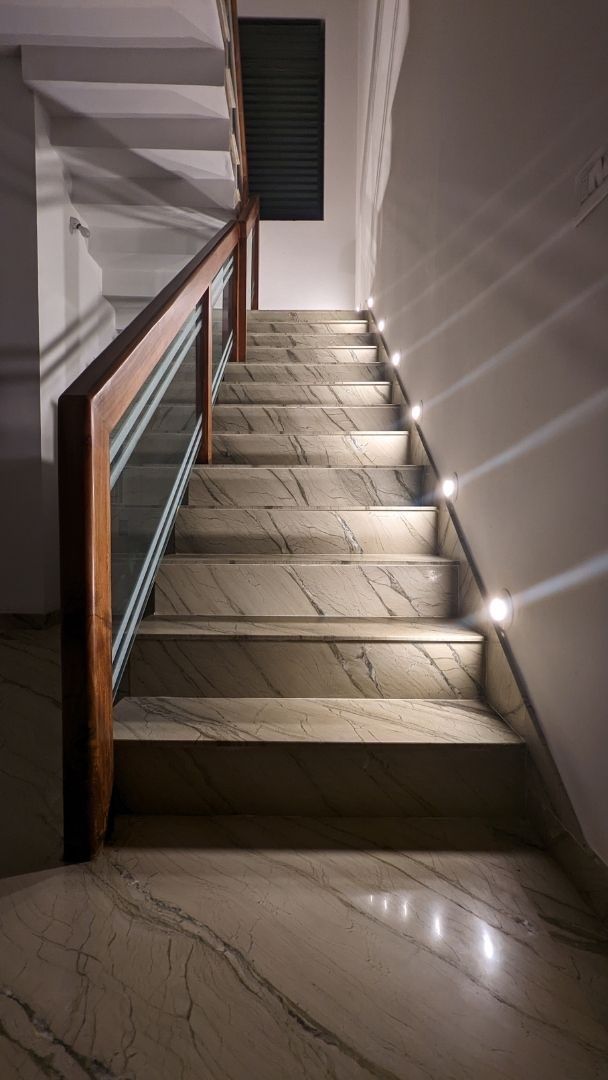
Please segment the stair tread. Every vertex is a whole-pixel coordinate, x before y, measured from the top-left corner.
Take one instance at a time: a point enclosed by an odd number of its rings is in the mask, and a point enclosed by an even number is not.
[[[229,564],[298,565],[302,564],[315,565],[369,564],[374,565],[458,565],[458,560],[443,556],[428,554],[376,554],[372,553],[318,554],[269,554],[241,553],[211,554],[175,553],[165,557],[164,563],[190,563]]]
[[[477,700],[328,698],[196,698],[140,697],[122,699],[114,710],[115,739],[125,741],[160,741],[242,743],[284,742],[329,744],[478,745],[523,745],[517,735],[485,704]]]
[[[138,637],[143,638],[249,639],[266,640],[413,642],[423,643],[462,642],[482,643],[483,634],[455,621],[439,619],[388,617],[358,618],[336,617],[292,617],[222,616],[204,617],[193,615],[151,616],[140,624]]]

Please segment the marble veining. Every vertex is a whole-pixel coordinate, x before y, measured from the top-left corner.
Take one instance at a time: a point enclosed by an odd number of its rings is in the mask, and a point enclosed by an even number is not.
[[[357,362],[345,361],[341,363],[286,362],[278,363],[259,361],[252,363],[227,363],[222,388],[235,383],[247,383],[256,382],[284,384],[282,389],[288,393],[288,383],[316,383],[323,385],[367,381],[375,383],[382,381],[386,374],[385,363],[361,361]]]
[[[306,383],[280,383],[270,382],[223,382],[219,389],[218,404],[244,404],[267,405],[279,403],[286,405],[352,405],[369,406],[386,404],[390,399],[390,382],[374,382],[356,381],[352,383],[325,384],[316,382]]]
[[[375,556],[362,563],[360,556],[343,556],[354,561],[305,562],[303,555],[293,562],[279,562],[277,556],[270,556],[266,562],[234,558],[211,562],[203,557],[174,556],[164,559],[157,575],[155,587],[155,611],[161,615],[184,614],[266,616],[410,617],[448,617],[453,614],[457,585],[457,564],[430,557],[380,563]]]
[[[263,347],[267,349],[275,349],[302,346],[314,349],[348,349],[363,346],[376,346],[375,335],[365,332],[343,334],[315,332],[311,333],[305,325],[301,330],[283,333],[279,332],[261,332],[255,331],[247,333],[247,347]]]
[[[125,741],[153,739],[157,741],[296,742],[301,741],[351,743],[373,743],[472,745],[524,745],[486,704],[477,701],[391,699],[285,698],[200,698],[130,697],[120,701],[114,711],[115,737]]]
[[[310,346],[306,348],[306,343],[289,344],[286,338],[285,343],[281,346],[274,335],[272,345],[260,343],[258,346],[250,342],[247,347],[247,365],[260,362],[266,365],[284,362],[286,366],[296,364],[315,365],[339,365],[346,364],[350,367],[359,362],[367,364],[378,361],[378,350],[375,344],[356,343],[345,339],[333,339],[332,343],[320,341],[315,345],[314,338],[310,339]]]
[[[300,466],[350,467],[357,465],[366,466],[397,466],[406,464],[408,432],[372,433],[354,432],[349,434],[300,434],[217,433],[213,437],[213,457],[216,464],[232,464]]]
[[[300,320],[256,320],[249,332],[256,335],[275,334],[296,334],[317,335],[368,334],[368,321],[364,319],[342,320],[332,320],[328,318],[315,321],[309,320],[304,323]]]
[[[370,627],[359,631],[359,639],[350,639],[343,634],[334,638],[330,629],[316,636],[292,630],[270,636],[271,628],[257,637],[247,636],[251,628],[235,627],[232,634],[213,633],[216,627],[207,622],[208,632],[197,633],[195,619],[184,633],[176,634],[176,626],[165,623],[165,634],[158,623],[152,635],[147,630],[138,636],[130,660],[129,691],[132,695],[290,697],[306,696],[314,686],[315,695],[331,697],[357,697],[468,698],[480,696],[482,671],[482,645],[480,641],[437,640],[392,640],[386,632],[376,641]]]
[[[208,508],[182,507],[176,520],[175,543],[176,551],[187,553],[243,553],[306,554],[315,553],[432,554],[435,550],[437,513],[434,509],[406,508],[399,510],[372,509],[351,511],[253,508],[245,509],[234,507]]]
[[[293,310],[281,309],[248,310],[247,317],[247,324],[253,328],[260,322],[301,322],[305,323],[314,322],[362,320],[363,316],[359,311],[352,309],[299,309]]]
[[[2,971],[0,1052],[5,1076],[102,1077],[106,1080],[287,1080],[445,1080],[604,1080],[608,1074],[608,971],[601,928],[553,862],[514,829],[472,821],[380,819],[224,818],[118,818],[114,840],[95,862],[1,882]]]
[[[383,467],[289,467],[266,468],[259,466],[195,466],[191,475],[188,497],[190,506],[275,507],[300,507],[340,509],[363,508],[373,506],[398,507],[418,502],[423,473],[420,467],[405,466],[389,468]],[[126,467],[122,479],[122,499],[127,506],[151,506],[158,497],[159,478],[168,476],[169,470],[160,466]]]
[[[394,432],[400,427],[401,415],[399,407],[391,404],[382,404],[367,406],[321,406],[308,404],[298,405],[220,404],[213,409],[213,425],[215,433],[276,434],[330,434],[385,431]]]

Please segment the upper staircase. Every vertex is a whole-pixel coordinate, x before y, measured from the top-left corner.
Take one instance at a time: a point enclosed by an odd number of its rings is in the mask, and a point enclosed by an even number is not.
[[[115,801],[118,811],[150,813],[230,813],[513,817],[523,812],[525,747],[484,701],[484,637],[459,616],[458,563],[439,552],[437,503],[429,491],[427,467],[412,461],[403,402],[374,332],[357,312],[250,312],[246,363],[228,363],[213,416],[213,464],[195,467],[176,525],[173,544],[158,573],[151,612],[140,627],[115,715]],[[182,420],[178,379],[156,438],[167,440]],[[123,498],[145,512],[144,465],[126,479]]]
[[[82,226],[89,231],[88,250],[102,269],[102,293],[115,310],[117,331],[123,329],[233,215],[239,200],[239,150],[235,136],[237,100],[231,65],[231,0],[173,0],[171,5],[155,0],[143,6],[134,1],[123,7],[108,0],[95,4],[86,0],[73,7],[51,1],[41,5],[22,5],[14,0],[3,7],[0,47],[20,47],[23,80],[38,96],[48,117],[48,140],[62,159],[70,198]]]

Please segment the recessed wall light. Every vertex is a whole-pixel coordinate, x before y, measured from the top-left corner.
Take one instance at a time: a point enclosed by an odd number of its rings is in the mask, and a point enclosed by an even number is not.
[[[378,323],[378,328],[380,332],[383,332],[385,328],[386,324],[385,320],[384,319],[380,319]]]
[[[419,421],[422,415],[422,402],[418,402],[411,407],[411,417],[415,422]]]
[[[450,476],[444,478],[441,483],[441,492],[446,499],[452,500],[456,498],[458,491],[458,478],[456,472]]]
[[[488,605],[488,613],[493,622],[501,626],[505,626],[509,625],[513,617],[513,602],[510,593],[505,589],[491,598]]]
[[[401,355],[399,351],[396,351],[396,352],[392,354],[391,361],[393,365],[393,366],[397,367],[399,364],[401,359]]]
[[[367,307],[372,310],[374,302],[374,298],[370,295],[367,299]]]

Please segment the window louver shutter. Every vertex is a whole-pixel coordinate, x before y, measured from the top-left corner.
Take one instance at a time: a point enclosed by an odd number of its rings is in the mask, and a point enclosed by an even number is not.
[[[323,218],[324,129],[324,23],[320,20],[278,19],[240,19],[239,24],[250,192],[261,197],[261,218],[279,220],[318,220]]]

